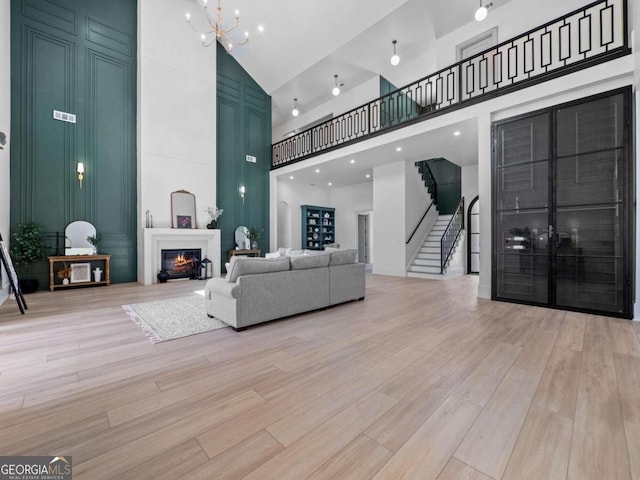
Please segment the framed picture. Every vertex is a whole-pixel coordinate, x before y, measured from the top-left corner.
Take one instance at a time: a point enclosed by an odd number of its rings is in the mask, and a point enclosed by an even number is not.
[[[78,283],[87,282],[91,281],[90,269],[91,265],[90,263],[75,263],[71,265],[71,272],[70,283]]]
[[[192,228],[192,217],[189,215],[178,215],[176,216],[177,222],[177,228],[188,229]]]

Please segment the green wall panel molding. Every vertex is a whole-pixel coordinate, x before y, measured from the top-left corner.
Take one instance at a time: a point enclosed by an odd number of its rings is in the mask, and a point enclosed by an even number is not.
[[[271,162],[271,99],[255,81],[221,46],[217,46],[217,205],[226,212],[218,219],[221,236],[222,263],[226,262],[228,250],[235,248],[234,230],[240,225],[265,231],[259,241],[259,246],[263,253],[270,250],[269,233],[269,173]],[[246,189],[244,203],[240,195],[239,189],[242,184]],[[256,163],[246,162],[246,154],[256,157]]]
[[[136,54],[137,2],[132,0],[11,0],[11,65],[12,127],[13,141],[11,155],[11,227],[32,220],[42,225],[46,232],[62,232],[70,221],[86,220],[94,224],[103,238],[99,251],[112,255],[111,278],[113,282],[135,281],[137,277],[136,214]],[[53,119],[53,110],[76,114],[76,124]],[[48,285],[47,264],[34,267],[43,289]],[[78,161],[85,163],[85,178],[81,190],[75,172]]]

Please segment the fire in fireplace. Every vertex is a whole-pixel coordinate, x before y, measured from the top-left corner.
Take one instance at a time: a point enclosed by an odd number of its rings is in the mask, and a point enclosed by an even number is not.
[[[186,278],[194,278],[198,276],[198,272],[201,256],[201,249],[163,249],[161,252],[161,270],[166,271],[169,275],[169,279]]]

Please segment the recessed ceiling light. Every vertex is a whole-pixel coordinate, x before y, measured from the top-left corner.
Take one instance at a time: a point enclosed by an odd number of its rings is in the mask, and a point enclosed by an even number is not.
[[[294,176],[290,176],[289,179],[292,180],[294,179]]]
[[[356,163],[355,159],[351,159],[350,162],[351,164],[355,164]]]
[[[398,152],[402,151],[402,147],[396,147],[396,151]]]
[[[370,178],[372,176],[370,174],[366,174],[366,178]]]
[[[261,24],[257,26],[258,31],[261,33],[265,32],[264,31],[264,26]]]
[[[460,136],[461,134],[461,132],[459,131],[454,131],[454,136]]]
[[[320,169],[315,169],[315,173],[320,173]]]
[[[328,182],[328,186],[332,186],[332,182]]]

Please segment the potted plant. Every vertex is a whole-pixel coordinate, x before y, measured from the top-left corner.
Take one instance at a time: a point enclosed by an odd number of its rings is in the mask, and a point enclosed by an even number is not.
[[[63,285],[69,284],[71,275],[71,267],[65,262],[63,263],[64,267],[58,271],[57,275],[60,280],[61,278]]]
[[[12,259],[18,264],[24,267],[26,273],[25,278],[20,279],[20,288],[23,294],[35,292],[39,286],[38,280],[31,277],[31,267],[33,262],[46,259],[49,253],[44,243],[42,230],[40,226],[34,222],[18,225],[18,230],[12,234],[11,253]]]
[[[98,246],[101,241],[101,234],[98,234],[90,236],[87,237],[87,241],[94,247],[94,254],[98,254]]]
[[[251,241],[251,248],[255,250],[258,249],[258,241],[264,232],[264,229],[258,230],[250,227],[248,237]]]

